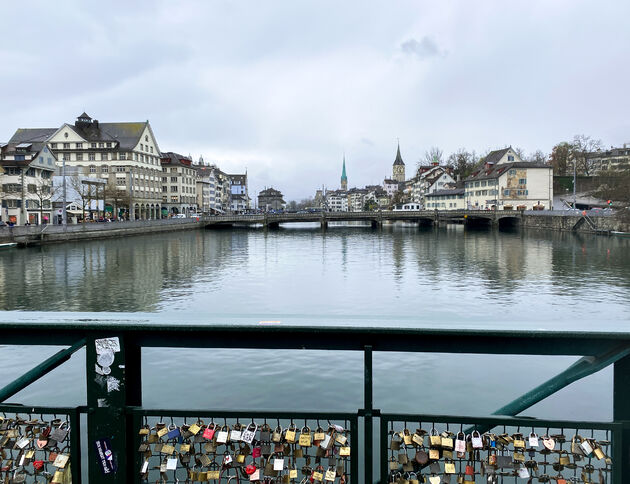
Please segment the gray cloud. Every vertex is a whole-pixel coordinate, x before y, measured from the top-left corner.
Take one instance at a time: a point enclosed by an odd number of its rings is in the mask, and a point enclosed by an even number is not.
[[[414,56],[420,59],[426,59],[432,57],[445,55],[439,49],[435,41],[425,35],[420,41],[413,38],[407,40],[400,45],[401,49],[405,54]]]

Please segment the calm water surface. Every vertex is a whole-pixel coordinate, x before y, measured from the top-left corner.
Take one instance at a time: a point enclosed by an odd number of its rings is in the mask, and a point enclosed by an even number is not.
[[[468,231],[459,226],[423,231],[416,227],[386,226],[379,232],[363,226],[333,226],[324,234],[316,226],[302,225],[266,232],[259,230],[200,231],[99,241],[7,251],[0,254],[0,307],[2,320],[65,319],[65,312],[81,312],[80,317],[153,318],[174,324],[212,320],[220,322],[275,320],[293,324],[341,324],[403,326],[442,326],[561,329],[630,328],[630,240],[559,233]],[[191,349],[184,350],[154,349],[144,350],[144,405],[161,407],[260,408],[355,410],[362,406],[362,354],[352,353]],[[570,365],[576,358],[395,353],[375,356],[375,404],[386,411],[487,414]],[[610,419],[612,372],[608,369],[574,384],[525,413],[548,418],[567,417],[589,419]],[[10,400],[24,403],[73,405],[85,403],[84,355],[80,352],[67,363]],[[51,347],[18,348],[0,345],[0,385],[5,384],[59,349]]]

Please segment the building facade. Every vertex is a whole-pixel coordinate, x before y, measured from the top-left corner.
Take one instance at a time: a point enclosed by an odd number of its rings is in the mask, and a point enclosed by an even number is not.
[[[243,174],[228,174],[227,176],[229,185],[230,203],[230,210],[234,212],[240,212],[248,210],[250,207],[250,199],[248,195],[248,188],[247,173]]]
[[[189,215],[191,213],[196,213],[198,209],[196,189],[197,191],[197,169],[192,163],[192,159],[174,152],[164,152],[160,160],[162,169],[162,215],[166,215],[171,216],[179,214]]]
[[[71,166],[82,176],[106,180],[105,195],[109,197],[110,203],[120,207],[119,214],[126,218],[145,219],[158,218],[161,212],[162,194],[160,154],[159,148],[149,122],[126,122],[100,123],[83,112],[73,124],[63,124],[60,128],[26,129],[18,129],[11,140],[17,142],[46,142],[48,148],[55,156],[58,166]]]
[[[426,210],[462,210],[466,208],[465,201],[465,188],[454,188],[452,189],[443,189],[432,192],[425,195],[425,201],[424,205]]]
[[[266,212],[273,210],[283,210],[285,205],[285,201],[283,200],[283,196],[281,192],[270,187],[263,190],[258,194],[258,208]]]
[[[0,166],[2,170],[0,177],[0,195],[2,208],[0,219],[6,223],[17,225],[33,224],[32,225],[52,223],[53,219],[53,213],[52,204],[54,195],[53,190],[52,178],[56,168],[54,155],[48,148],[44,142],[33,142],[11,143],[0,145]]]
[[[483,168],[475,172],[465,180],[465,204],[467,209],[531,209],[535,206],[551,209],[553,205],[553,174],[551,165],[523,162],[511,147],[491,152],[485,159]]]
[[[606,175],[616,171],[630,169],[630,143],[626,143],[620,148],[611,147],[610,150],[604,150],[593,152],[588,155],[588,162],[591,167],[591,173],[598,175]]]

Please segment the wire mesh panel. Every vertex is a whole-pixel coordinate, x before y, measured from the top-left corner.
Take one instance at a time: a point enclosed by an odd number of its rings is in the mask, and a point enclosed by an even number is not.
[[[356,415],[324,414],[317,416],[301,414],[256,414],[205,412],[174,415],[167,413],[156,415],[141,411],[135,415],[138,438],[136,466],[139,480],[143,482],[257,482],[299,483],[303,482],[347,484],[356,482]]]
[[[547,422],[509,419],[501,423],[498,419],[433,418],[429,416],[406,416],[384,415],[381,424],[381,466],[382,482],[405,484],[432,483],[496,483],[525,481],[564,484],[571,482],[590,483],[612,483],[613,470],[612,447],[615,425],[594,423],[590,426],[565,422]]]
[[[76,409],[60,408],[28,408],[12,405],[0,405],[0,482],[66,484],[79,481],[80,470],[79,447],[79,422]]]

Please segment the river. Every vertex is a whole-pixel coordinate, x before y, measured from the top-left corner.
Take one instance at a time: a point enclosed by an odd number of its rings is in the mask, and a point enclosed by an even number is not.
[[[0,304],[2,321],[95,317],[131,319],[146,318],[177,324],[184,322],[241,322],[278,321],[282,324],[353,324],[357,325],[556,329],[626,329],[630,323],[630,240],[556,232],[468,230],[456,225],[438,229],[419,229],[415,226],[387,225],[379,231],[366,226],[332,226],[323,233],[318,226],[302,224],[271,231],[248,229],[192,231],[10,250],[0,254]],[[288,409],[354,411],[362,406],[362,355],[357,353],[205,349],[144,349],[143,387],[145,407]],[[548,357],[393,353],[374,355],[375,406],[384,410],[423,413],[487,414],[570,365],[575,357]],[[525,412],[543,418],[564,418],[569,408],[573,419],[610,419],[612,414],[612,372],[610,368],[574,384]],[[71,360],[13,398],[14,402],[45,405],[76,405],[85,403],[84,352],[79,352]],[[59,349],[54,347],[18,347],[0,346],[0,387]]]

